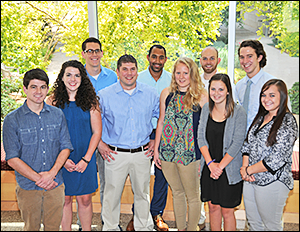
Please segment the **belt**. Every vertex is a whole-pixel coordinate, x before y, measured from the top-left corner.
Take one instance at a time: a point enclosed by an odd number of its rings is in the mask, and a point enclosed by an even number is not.
[[[119,148],[114,146],[108,145],[111,150],[124,152],[128,152],[133,153],[140,152],[145,150],[144,148],[150,144],[148,143],[140,147],[133,149],[127,149]]]

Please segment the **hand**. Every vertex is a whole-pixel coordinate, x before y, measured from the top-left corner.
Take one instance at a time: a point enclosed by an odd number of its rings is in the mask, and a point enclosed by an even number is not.
[[[146,156],[147,154],[147,157],[152,157],[154,153],[153,154],[154,150],[154,140],[150,140],[149,143],[144,149],[148,149],[145,153]]]
[[[58,185],[58,183],[54,181],[55,176],[53,176],[49,173],[51,172],[41,172],[37,174],[41,175],[39,180],[35,182],[36,185],[44,189],[49,190],[53,189],[54,188]]]
[[[240,173],[243,180],[246,181],[251,182],[255,181],[255,177],[252,175],[248,175],[246,171],[246,167],[248,166],[242,166],[240,169]]]
[[[88,165],[88,163],[84,162],[86,161],[81,160],[76,164],[75,168],[75,172],[76,171],[80,173],[83,173],[86,169]]]
[[[109,163],[111,160],[115,160],[115,158],[111,155],[114,154],[118,154],[117,152],[110,149],[108,145],[101,140],[98,145],[98,150],[99,152],[103,158],[103,159],[108,161]]]
[[[247,176],[246,170],[245,170],[247,166],[242,166],[240,169],[240,173],[243,180],[246,180]]]
[[[67,159],[67,160],[64,165],[64,167],[65,167],[67,171],[71,172],[75,171],[76,165],[71,159]]]
[[[219,163],[213,162],[208,166],[208,167],[211,173],[210,176],[212,178],[215,180],[219,179],[220,176],[223,172],[224,171],[220,168]]]
[[[154,156],[153,160],[158,169],[162,170],[161,169],[161,160],[159,158],[159,152],[156,150],[154,150]]]

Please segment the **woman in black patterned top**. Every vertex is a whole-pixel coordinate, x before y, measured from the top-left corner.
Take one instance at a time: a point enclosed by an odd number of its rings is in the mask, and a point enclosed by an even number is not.
[[[259,110],[250,127],[242,149],[243,157],[243,165],[240,170],[241,175],[244,182],[243,195],[246,214],[250,231],[262,231],[266,230],[270,231],[274,230],[279,231],[283,231],[282,222],[282,214],[289,191],[293,189],[294,183],[291,170],[293,146],[297,138],[298,132],[298,127],[295,118],[290,112],[287,106],[287,88],[284,82],[278,79],[271,79],[263,85],[260,95],[260,103]]]

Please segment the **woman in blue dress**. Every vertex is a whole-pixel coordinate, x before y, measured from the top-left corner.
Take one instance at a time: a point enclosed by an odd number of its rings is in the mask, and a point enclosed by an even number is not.
[[[78,213],[82,226],[82,230],[91,230],[92,212],[92,194],[98,188],[97,173],[95,150],[101,138],[102,128],[102,123],[98,100],[97,96],[82,64],[76,60],[71,60],[64,63],[56,80],[51,95],[47,100],[48,103],[61,108],[65,115],[67,122],[72,144],[74,148],[66,162],[63,169],[63,176],[65,187],[65,200],[61,225],[63,231],[71,231],[72,219],[72,206],[73,196],[76,196],[76,200],[78,204]]]

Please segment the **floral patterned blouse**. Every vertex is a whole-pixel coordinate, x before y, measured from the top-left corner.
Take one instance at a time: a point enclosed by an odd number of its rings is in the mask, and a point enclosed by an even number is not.
[[[199,159],[200,159],[201,154],[197,144],[195,142],[197,138],[197,131],[201,110],[201,106],[198,107],[196,112],[189,110],[184,109],[183,101],[184,101],[185,92],[176,92],[175,94],[171,93],[168,96],[166,100],[166,109],[163,128],[162,131],[162,135],[159,148],[160,153],[159,158],[164,161],[179,163],[186,165]]]
[[[255,182],[249,182],[260,186],[264,186],[269,184],[277,180],[281,181],[283,183],[291,190],[293,189],[294,183],[291,170],[293,146],[297,138],[298,134],[298,127],[296,121],[294,117],[291,113],[286,113],[283,119],[282,123],[277,132],[276,141],[272,146],[267,146],[266,144],[269,132],[274,122],[275,117],[268,123],[261,128],[259,128],[262,123],[264,119],[263,115],[259,120],[258,123],[253,126],[249,132],[248,137],[248,142],[245,141],[242,148],[242,153],[249,156],[249,166],[253,165],[262,160],[264,166],[266,167],[267,171],[253,174],[255,178]]]

